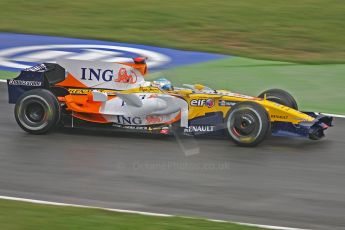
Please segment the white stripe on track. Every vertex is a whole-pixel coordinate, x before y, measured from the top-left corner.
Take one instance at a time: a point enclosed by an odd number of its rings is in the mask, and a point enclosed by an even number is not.
[[[81,205],[64,203],[47,201],[30,199],[14,197],[6,196],[0,196],[0,199],[4,199],[9,200],[26,202],[40,204],[52,205],[57,206],[66,206],[73,207],[86,208],[90,208],[106,210],[116,212],[126,213],[139,214],[151,216],[171,217],[173,216],[171,215],[163,214],[147,212],[136,211],[120,209],[115,209],[105,208],[90,206]]]
[[[345,118],[345,115],[334,114],[324,113],[319,113],[327,116],[329,116],[339,118]]]
[[[60,206],[74,207],[83,208],[88,208],[104,210],[108,211],[124,213],[137,214],[145,215],[149,216],[166,217],[176,217],[178,216],[173,215],[157,213],[149,212],[136,211],[130,210],[118,209],[106,208],[91,206],[72,204],[56,202],[47,201],[31,199],[22,198],[6,196],[0,196],[0,199],[10,200],[15,201],[19,201],[32,203],[49,205]],[[308,230],[306,229],[296,228],[284,227],[280,226],[264,225],[247,223],[239,222],[233,222],[221,220],[211,219],[206,219],[204,220],[215,222],[229,223],[242,225],[246,226],[257,227],[275,230]],[[186,217],[180,216],[178,217],[184,218],[189,218],[191,217]],[[193,219],[197,219],[195,218],[190,218]]]

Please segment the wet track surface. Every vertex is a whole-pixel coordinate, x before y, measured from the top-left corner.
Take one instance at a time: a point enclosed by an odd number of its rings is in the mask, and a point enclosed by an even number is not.
[[[335,119],[335,126],[328,131],[326,139],[319,141],[279,138],[272,138],[255,148],[239,148],[227,140],[200,138],[196,139],[188,138],[179,141],[172,137],[159,137],[117,133],[105,133],[75,130],[60,130],[49,135],[37,136],[27,134],[18,127],[13,116],[13,106],[7,103],[7,90],[4,83],[0,83],[0,128],[1,132],[0,145],[0,195],[115,208],[203,217],[261,224],[317,229],[345,229],[345,119]],[[184,153],[183,149],[191,150],[199,147],[200,153],[192,155]]]

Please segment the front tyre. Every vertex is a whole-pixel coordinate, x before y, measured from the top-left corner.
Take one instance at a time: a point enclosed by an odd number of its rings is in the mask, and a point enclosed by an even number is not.
[[[257,145],[262,142],[270,130],[270,123],[267,112],[264,107],[254,102],[247,101],[239,103],[232,107],[226,119],[226,130],[229,136],[233,142],[240,146],[248,147],[252,147]]]
[[[55,128],[60,119],[60,106],[54,94],[49,91],[45,89],[35,89],[23,93],[16,103],[14,112],[15,118],[19,126],[25,131],[32,134],[44,134],[50,131]]]
[[[258,97],[261,98],[265,98],[270,101],[278,103],[285,106],[289,107],[293,109],[298,110],[298,106],[296,101],[291,94],[283,90],[279,89],[270,89],[261,93]]]

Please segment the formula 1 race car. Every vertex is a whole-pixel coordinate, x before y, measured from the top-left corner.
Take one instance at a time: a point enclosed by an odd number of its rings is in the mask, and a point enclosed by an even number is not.
[[[146,59],[139,57],[133,59],[133,63],[98,63],[65,59],[56,61],[59,64],[45,63],[23,70],[17,78],[8,79],[9,103],[15,104],[15,117],[18,124],[23,130],[33,134],[43,134],[52,130],[59,125],[66,127],[90,127],[149,133],[195,135],[227,135],[232,141],[241,146],[255,146],[264,140],[267,135],[304,137],[316,140],[324,137],[324,130],[332,125],[332,117],[314,113],[305,113],[298,111],[297,103],[289,93],[279,89],[266,90],[257,97],[248,96],[224,90],[215,90],[199,84],[174,87],[167,79],[159,79],[153,82],[145,81],[144,76],[147,71]]]

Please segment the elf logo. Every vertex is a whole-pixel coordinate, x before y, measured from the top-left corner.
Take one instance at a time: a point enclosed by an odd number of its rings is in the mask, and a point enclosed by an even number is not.
[[[214,105],[215,104],[213,99],[193,99],[192,101],[191,99],[190,105],[193,106],[199,107],[206,106],[209,108],[213,107]]]

